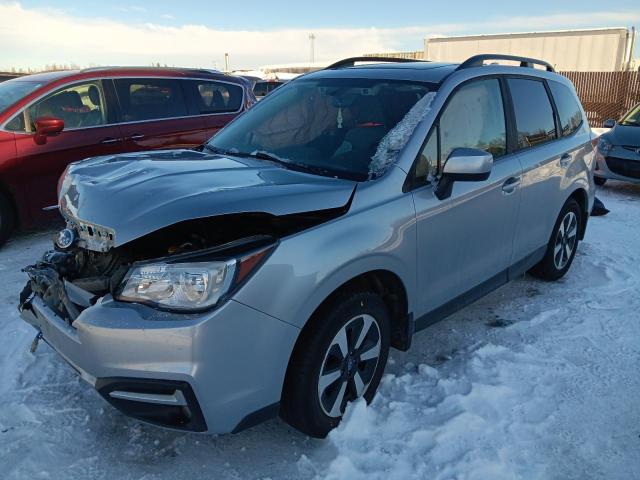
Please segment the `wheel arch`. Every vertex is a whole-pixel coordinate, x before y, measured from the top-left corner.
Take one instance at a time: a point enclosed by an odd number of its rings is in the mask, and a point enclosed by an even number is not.
[[[284,379],[281,396],[287,387],[287,380],[293,361],[305,340],[305,329],[309,329],[337,299],[344,295],[368,292],[378,294],[388,308],[391,321],[391,346],[404,352],[410,347],[413,330],[413,317],[408,312],[408,297],[407,290],[400,276],[390,270],[384,269],[376,269],[361,273],[344,282],[333,290],[314,310],[300,332],[291,352]]]
[[[370,292],[378,294],[388,308],[391,321],[391,346],[404,351],[408,349],[411,340],[413,321],[408,312],[408,297],[407,290],[401,278],[394,272],[384,269],[378,269],[365,272],[351,278],[337,287],[315,308],[302,329],[308,328],[310,324],[320,317],[327,308],[335,302],[337,298],[343,295],[364,292]],[[292,350],[291,359],[297,351],[304,335],[300,334]]]
[[[581,222],[581,226],[579,234],[579,239],[583,240],[585,235],[587,222],[589,217],[589,203],[587,191],[582,187],[576,187],[570,195],[567,200],[573,199],[577,202],[581,209],[583,216],[583,221]]]

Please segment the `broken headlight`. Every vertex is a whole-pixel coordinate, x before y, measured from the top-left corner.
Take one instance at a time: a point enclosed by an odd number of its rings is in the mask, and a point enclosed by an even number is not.
[[[194,310],[203,309],[215,305],[223,295],[227,293],[232,282],[236,268],[236,260],[208,262],[186,263],[158,263],[133,266],[124,279],[119,293],[116,298],[121,301],[145,303],[169,309],[182,310]]]

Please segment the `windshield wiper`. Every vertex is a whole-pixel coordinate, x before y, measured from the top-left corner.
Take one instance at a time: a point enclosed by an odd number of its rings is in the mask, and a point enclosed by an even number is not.
[[[287,164],[289,163],[281,159],[274,155],[264,151],[258,151],[250,153],[246,152],[242,152],[235,149],[229,149],[229,150],[207,144],[202,147],[211,152],[216,154],[240,157],[245,158],[250,157],[259,159],[272,161],[281,164]]]
[[[205,149],[213,153],[222,155],[237,156],[243,156],[238,153],[234,153],[234,151],[227,150],[217,147],[212,146],[208,144],[203,144],[201,149]]]
[[[235,149],[228,150],[206,144],[204,148],[216,154],[233,156],[245,158],[255,158],[260,160],[264,160],[272,162],[282,166],[286,169],[328,177],[347,178],[351,180],[360,181],[366,179],[366,175],[335,169],[331,169],[319,166],[295,162],[281,158],[276,155],[266,151],[261,150],[257,150],[251,153],[239,151]]]
[[[289,160],[285,160],[265,151],[257,151],[251,153],[250,156],[256,158],[271,161],[282,165],[286,168],[303,172],[317,174],[323,176],[338,176],[335,172],[329,169],[323,167],[295,162]]]

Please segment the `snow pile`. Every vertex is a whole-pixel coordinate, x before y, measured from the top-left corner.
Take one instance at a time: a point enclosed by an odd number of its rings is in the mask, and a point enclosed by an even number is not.
[[[381,176],[395,161],[399,152],[408,142],[416,127],[424,117],[428,114],[431,109],[431,105],[436,95],[436,92],[430,92],[425,95],[414,105],[400,122],[386,134],[380,142],[369,166],[369,178],[375,178]]]
[[[527,347],[521,352],[514,352],[506,348],[489,344],[480,348],[465,358],[464,375],[440,378],[439,371],[424,364],[402,375],[386,375],[373,408],[367,408],[363,401],[350,408],[343,425],[330,436],[341,454],[331,463],[326,479],[371,479],[476,478],[481,479],[548,478],[544,464],[524,462],[519,458],[523,450],[532,452],[536,449],[539,435],[549,424],[549,418],[555,410],[555,361],[540,358],[538,349]]]

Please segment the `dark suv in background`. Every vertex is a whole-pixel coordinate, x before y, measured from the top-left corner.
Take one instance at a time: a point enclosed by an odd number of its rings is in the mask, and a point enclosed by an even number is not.
[[[0,83],[0,245],[6,240],[16,225],[30,226],[47,214],[43,209],[56,204],[56,182],[68,164],[88,157],[140,151],[175,148],[191,148],[202,144],[221,128],[256,101],[249,84],[243,79],[208,70],[148,68],[97,68],[78,71],[52,72],[27,76]]]

